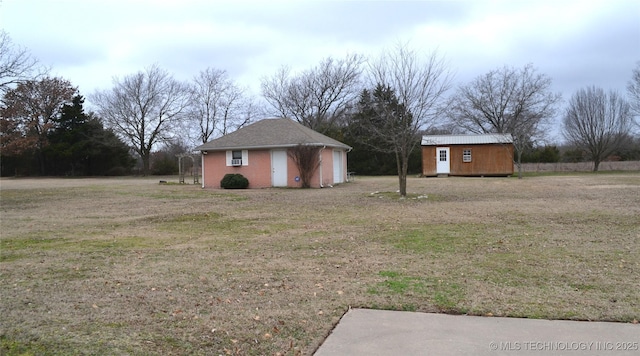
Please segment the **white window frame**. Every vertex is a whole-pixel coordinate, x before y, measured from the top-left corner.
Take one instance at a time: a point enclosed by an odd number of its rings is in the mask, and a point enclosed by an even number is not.
[[[241,158],[242,162],[241,165],[244,166],[248,166],[248,150],[227,150],[226,153],[226,166],[235,166],[232,164],[233,156],[233,152],[241,152]]]
[[[463,162],[467,163],[472,162],[472,151],[469,147],[469,149],[464,149],[463,152]]]

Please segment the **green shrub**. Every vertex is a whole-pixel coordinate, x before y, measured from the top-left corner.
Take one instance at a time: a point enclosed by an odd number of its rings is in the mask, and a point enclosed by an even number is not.
[[[248,179],[243,176],[244,175],[238,174],[226,174],[220,182],[220,186],[225,189],[244,189],[248,187],[249,183]]]

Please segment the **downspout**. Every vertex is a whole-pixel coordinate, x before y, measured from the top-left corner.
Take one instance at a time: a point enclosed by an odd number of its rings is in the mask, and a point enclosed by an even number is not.
[[[346,181],[344,182],[348,182],[348,165],[347,154],[354,148],[350,147],[345,151],[344,156],[344,166],[345,170],[343,173],[343,179]]]
[[[204,172],[205,174],[204,164],[204,160],[206,153],[206,151],[201,151],[201,188],[205,188],[205,177]]]
[[[325,144],[319,152],[319,180],[320,180],[319,184],[320,188],[324,188],[323,184],[322,165],[322,152],[326,147],[326,145]]]

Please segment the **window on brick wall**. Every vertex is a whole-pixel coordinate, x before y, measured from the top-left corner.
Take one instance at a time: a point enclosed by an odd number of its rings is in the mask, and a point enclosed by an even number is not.
[[[226,166],[235,166],[237,167],[242,166],[248,166],[248,150],[230,150],[226,152]]]

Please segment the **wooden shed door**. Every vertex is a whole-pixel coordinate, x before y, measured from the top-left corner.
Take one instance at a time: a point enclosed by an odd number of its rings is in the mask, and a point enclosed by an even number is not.
[[[450,151],[449,147],[436,147],[437,174],[450,174]]]

